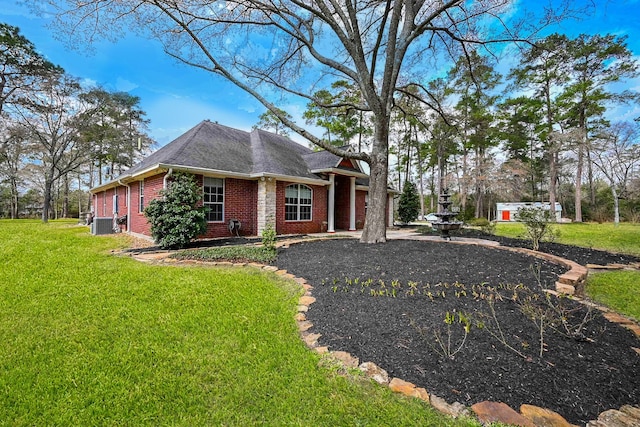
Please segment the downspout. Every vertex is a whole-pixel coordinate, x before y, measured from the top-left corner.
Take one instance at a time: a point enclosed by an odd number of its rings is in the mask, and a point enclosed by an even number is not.
[[[127,225],[126,223],[128,233],[131,233],[130,223],[131,219],[130,197],[130,187],[129,185],[124,183],[119,179],[118,178],[118,183],[123,186],[127,187],[126,193],[127,213]]]
[[[163,189],[166,190],[168,185],[168,179],[172,176],[173,170],[173,168],[170,168],[163,178]]]

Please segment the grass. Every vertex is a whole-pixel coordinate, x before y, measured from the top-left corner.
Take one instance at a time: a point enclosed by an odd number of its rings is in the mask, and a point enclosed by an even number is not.
[[[622,223],[616,226],[612,223],[569,223],[555,225],[560,234],[555,241],[559,243],[567,244],[618,253],[630,254],[640,256],[640,224],[628,223]],[[524,225],[520,223],[514,223],[498,222],[496,228],[496,234],[503,236],[517,238],[523,238],[524,234]]]
[[[475,421],[448,419],[419,400],[401,397],[369,381],[338,375],[334,370],[319,366],[320,357],[306,348],[299,337],[293,317],[300,290],[296,284],[260,270],[249,268],[162,266],[144,264],[127,257],[114,256],[111,252],[127,245],[125,236],[94,236],[72,222],[0,221],[0,422],[0,426],[63,425],[199,426],[204,425],[426,425],[449,426],[478,425]]]
[[[590,298],[598,302],[614,309],[618,312],[634,318],[640,322],[640,271],[612,271],[607,272],[592,274],[589,277],[587,282],[586,291]]]

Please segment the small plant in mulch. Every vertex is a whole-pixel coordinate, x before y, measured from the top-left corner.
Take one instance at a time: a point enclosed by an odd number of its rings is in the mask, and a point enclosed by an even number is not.
[[[262,240],[263,248],[267,251],[271,252],[275,254],[276,250],[277,234],[275,229],[272,224],[268,224],[262,232]]]
[[[538,207],[530,207],[528,208],[520,208],[515,215],[515,219],[523,223],[526,230],[526,236],[530,241],[532,245],[532,249],[535,251],[539,251],[540,243],[544,240],[553,241],[558,235],[558,231],[553,227],[551,211]]]
[[[333,293],[347,293],[354,292],[376,297],[386,297],[395,298],[401,295],[408,297],[420,297],[432,303],[444,302],[448,299],[456,306],[473,307],[473,312],[461,311],[456,309],[446,310],[441,315],[444,325],[433,323],[423,327],[412,317],[409,324],[433,351],[444,358],[452,359],[464,349],[473,326],[479,331],[485,333],[516,355],[528,361],[532,361],[534,356],[529,340],[518,336],[516,332],[510,332],[509,325],[496,313],[496,304],[505,303],[514,306],[524,318],[528,319],[538,332],[535,337],[537,344],[537,357],[544,358],[545,352],[549,350],[548,336],[554,334],[568,339],[594,341],[585,334],[586,326],[593,318],[594,314],[591,308],[577,304],[567,297],[556,297],[540,289],[536,290],[521,284],[501,284],[493,287],[486,283],[476,284],[469,286],[458,282],[433,284],[408,281],[405,285],[396,279],[388,281],[381,279],[341,277],[322,280],[322,285],[330,285]]]
[[[227,247],[216,247],[197,249],[183,250],[171,255],[171,258],[182,260],[187,260],[206,261],[213,262],[218,261],[241,262],[254,262],[268,264],[273,262],[276,257],[276,252],[264,247],[248,246],[229,246]]]
[[[445,325],[443,329],[440,324],[436,326],[422,327],[416,323],[412,318],[410,324],[420,335],[423,340],[437,353],[441,356],[452,360],[464,347],[471,330],[472,323],[470,317],[464,312],[452,312],[446,311],[443,321]],[[455,336],[454,330],[458,330],[462,333],[462,337]]]

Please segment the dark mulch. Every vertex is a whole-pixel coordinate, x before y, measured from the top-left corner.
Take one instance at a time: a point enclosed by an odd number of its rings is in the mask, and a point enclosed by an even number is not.
[[[630,255],[613,253],[595,249],[579,247],[551,242],[540,242],[540,251],[559,256],[576,262],[581,265],[592,264],[602,265],[611,264],[628,264],[640,262],[640,258]],[[491,235],[475,229],[468,229],[466,228],[455,232],[455,236],[462,237],[480,238],[499,242],[503,246],[531,248],[530,242],[520,239]]]
[[[631,347],[640,347],[640,341],[629,331],[604,319],[599,312],[592,312],[586,325],[576,336],[554,332],[548,324],[543,331],[543,354],[540,358],[540,330],[522,311],[528,309],[552,315],[539,286],[551,286],[564,268],[536,258],[493,248],[426,241],[390,241],[384,244],[365,245],[349,238],[294,244],[278,253],[277,266],[311,282],[316,302],[310,306],[307,317],[314,325],[312,331],[322,334],[319,343],[333,350],[345,350],[364,361],[372,361],[389,372],[390,376],[410,381],[451,402],[458,401],[467,405],[486,400],[501,401],[516,409],[526,403],[548,408],[560,413],[571,422],[584,424],[605,410],[623,405],[640,403],[640,357]],[[559,317],[566,315],[571,326],[577,327],[588,312],[584,307],[566,298],[551,301],[563,311],[553,315],[561,331]],[[464,330],[459,318],[460,312],[470,319],[471,329],[461,350],[451,358],[446,353],[455,351],[463,340]],[[449,335],[445,318],[447,312],[456,316],[450,328],[451,343],[449,351],[442,351],[435,338],[438,333],[446,349]],[[566,247],[556,254],[584,262],[582,250]],[[607,263],[604,255],[587,260],[593,263]],[[499,339],[501,330],[505,340]]]

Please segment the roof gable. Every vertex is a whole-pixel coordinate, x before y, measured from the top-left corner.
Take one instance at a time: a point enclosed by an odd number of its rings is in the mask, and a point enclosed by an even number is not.
[[[153,173],[156,168],[198,169],[204,173],[208,170],[213,174],[253,177],[268,176],[289,177],[293,180],[298,179],[326,181],[325,173],[341,169],[351,175],[355,172],[361,174],[362,172],[356,163],[346,160],[327,151],[314,151],[283,136],[257,129],[250,132],[235,129],[205,120],[148,156],[115,180],[95,188],[96,190],[107,188],[122,180],[130,180],[142,174]]]
[[[207,121],[203,121],[182,135],[150,155],[141,162],[125,173],[129,175],[133,175],[138,172],[158,164],[164,164],[196,168],[207,169],[249,174],[253,168],[253,160],[249,133]]]

